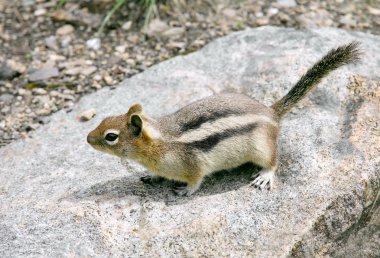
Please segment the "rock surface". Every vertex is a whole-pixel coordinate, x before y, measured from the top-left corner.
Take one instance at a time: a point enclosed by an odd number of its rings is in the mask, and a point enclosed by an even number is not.
[[[0,256],[106,256],[145,257],[149,256],[176,257],[222,256],[257,257],[314,256],[337,253],[337,244],[350,244],[351,238],[345,238],[360,221],[364,214],[368,215],[379,209],[373,203],[379,188],[379,95],[380,38],[372,35],[332,29],[323,29],[308,31],[268,27],[238,32],[215,41],[196,53],[171,59],[125,81],[115,90],[105,89],[86,97],[67,114],[62,111],[53,116],[50,123],[38,129],[32,139],[14,142],[0,150]],[[140,102],[147,113],[156,116],[167,114],[197,99],[225,90],[242,92],[253,96],[268,105],[286,93],[308,68],[330,49],[355,39],[361,41],[365,53],[361,64],[344,67],[327,78],[283,120],[279,146],[280,159],[279,176],[273,192],[258,191],[249,187],[251,168],[246,167],[233,171],[219,173],[209,178],[195,195],[186,198],[174,196],[167,181],[160,187],[144,186],[138,178],[148,172],[132,162],[126,169],[117,158],[96,152],[86,143],[86,135],[106,116],[125,112],[132,103]],[[76,118],[80,112],[95,106],[98,116],[86,123],[80,123]],[[375,241],[371,255],[378,256],[380,248]]]

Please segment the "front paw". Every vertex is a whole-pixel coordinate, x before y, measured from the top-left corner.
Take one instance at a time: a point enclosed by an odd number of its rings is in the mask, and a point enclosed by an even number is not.
[[[140,178],[141,181],[146,184],[153,185],[154,185],[163,181],[163,178],[162,177],[147,175],[148,176],[144,176]]]
[[[173,190],[176,195],[181,196],[189,196],[189,192],[186,186],[177,186],[179,187],[174,187]]]
[[[144,176],[140,178],[141,181],[146,184],[152,184],[152,176]]]
[[[179,196],[189,196],[193,194],[198,188],[191,187],[184,185],[178,185],[180,186],[175,186],[173,189],[174,193]]]

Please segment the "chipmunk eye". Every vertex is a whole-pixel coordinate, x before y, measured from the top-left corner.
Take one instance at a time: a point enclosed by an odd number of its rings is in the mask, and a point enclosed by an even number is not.
[[[105,140],[112,142],[116,140],[118,137],[118,135],[114,133],[107,133],[105,137]]]

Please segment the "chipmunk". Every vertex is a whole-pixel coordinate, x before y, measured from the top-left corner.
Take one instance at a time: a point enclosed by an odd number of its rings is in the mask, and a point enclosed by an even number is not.
[[[152,183],[162,178],[188,183],[184,186],[175,188],[175,194],[189,196],[198,190],[204,177],[212,172],[234,168],[246,163],[250,162],[262,167],[261,171],[255,174],[251,185],[261,189],[271,189],[278,164],[277,145],[280,119],[315,86],[332,71],[348,63],[354,63],[359,60],[360,53],[357,42],[352,42],[330,51],[319,61],[311,67],[285,96],[270,107],[265,106],[252,98],[242,94],[224,93],[211,96],[187,105],[173,114],[154,119],[145,114],[140,104],[132,105],[126,114],[105,118],[96,129],[88,134],[87,140],[90,145],[97,150],[138,162],[152,172],[155,176],[143,177],[142,182]]]

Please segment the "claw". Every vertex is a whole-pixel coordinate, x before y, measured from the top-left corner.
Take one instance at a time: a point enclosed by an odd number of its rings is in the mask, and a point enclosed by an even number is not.
[[[152,181],[152,176],[144,176],[140,178],[141,181],[146,184],[150,184],[151,186],[153,179]]]
[[[189,196],[193,194],[194,192],[198,190],[199,186],[199,184],[191,185],[185,184],[187,185],[182,184],[182,185],[174,187],[173,192],[174,190],[174,193],[180,196]]]
[[[264,170],[258,173],[253,176],[254,178],[250,185],[261,190],[265,189],[270,190],[272,187],[274,176],[274,171],[270,170]]]
[[[182,190],[186,189],[186,186],[177,185],[173,187],[175,191],[176,190]]]
[[[184,196],[188,195],[188,192],[186,188],[182,188],[184,189],[173,189],[174,193],[179,196]]]
[[[257,178],[260,174],[261,173],[256,173],[250,178],[253,180]]]

